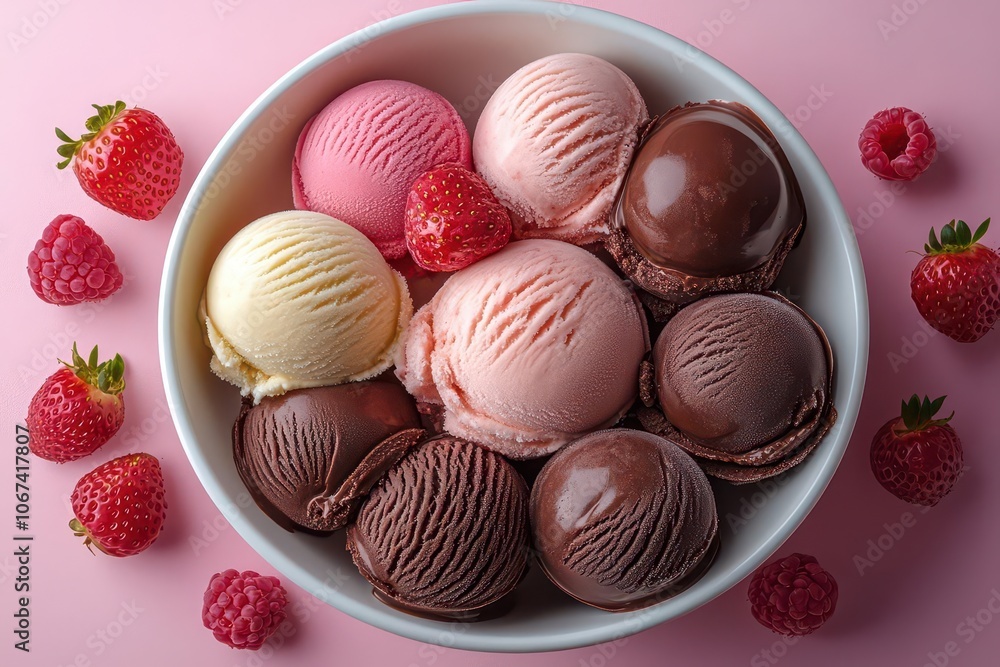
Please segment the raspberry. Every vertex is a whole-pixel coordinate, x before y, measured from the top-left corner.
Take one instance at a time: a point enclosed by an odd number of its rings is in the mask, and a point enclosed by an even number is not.
[[[934,135],[923,116],[905,107],[896,107],[879,112],[867,123],[859,138],[859,146],[864,166],[875,175],[888,180],[912,180],[927,169],[937,155],[937,143]]]
[[[285,619],[286,592],[277,578],[272,576],[262,576],[252,571],[239,572],[233,568],[213,575],[205,594],[202,614],[205,627],[212,630],[217,640],[234,648],[257,650],[277,629]]]
[[[832,576],[821,567],[813,556],[794,553],[789,556],[769,563],[756,573],[751,581],[748,593],[752,614],[761,624],[777,633],[788,636],[800,636],[809,634],[821,626],[835,611],[838,595],[837,583]]]
[[[101,301],[117,291],[122,285],[123,277],[116,263],[114,254],[104,241],[102,237],[77,216],[65,214],[56,217],[44,230],[34,249],[28,256],[27,269],[32,288],[43,301],[57,305],[71,305],[86,301]]]

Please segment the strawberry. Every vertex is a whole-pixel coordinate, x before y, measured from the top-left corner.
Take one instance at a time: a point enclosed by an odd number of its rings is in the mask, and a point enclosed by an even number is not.
[[[87,133],[75,141],[59,128],[55,130],[58,138],[64,142],[56,151],[65,159],[56,166],[63,170],[72,160],[73,169],[82,188],[91,197],[105,206],[135,219],[149,220],[157,216],[178,189],[183,161],[183,154],[171,132],[159,117],[147,110],[139,108],[126,109],[125,102],[118,101],[113,105],[92,105],[99,112],[86,121]]]
[[[456,163],[449,163],[434,168],[420,176],[413,184],[408,196],[404,217],[404,227],[406,246],[417,265],[429,271],[454,271],[465,267],[501,249],[509,240],[512,228],[509,214],[496,198],[481,176]]]
[[[1000,256],[993,250],[978,243],[988,229],[990,220],[986,219],[973,234],[965,222],[953,220],[942,228],[939,242],[932,227],[924,255],[911,274],[911,296],[923,318],[934,328],[959,342],[975,342],[988,332],[1000,316]]]
[[[101,301],[117,291],[122,286],[123,276],[116,262],[114,253],[99,234],[91,228],[79,217],[67,214],[56,216],[44,230],[27,260],[27,270],[31,287],[42,300],[55,305],[72,305],[86,301]]]
[[[123,557],[134,555],[148,548],[158,538],[165,516],[166,504],[162,472],[158,460],[149,454],[139,453],[126,455],[103,464],[85,475],[79,480],[71,495],[71,504],[75,517],[68,523],[76,535],[85,538],[84,543],[90,550],[92,543],[109,556]]]
[[[944,403],[945,396],[931,401],[925,396],[922,403],[915,394],[907,401],[902,402],[901,417],[891,419],[882,426],[873,439],[870,457],[871,467],[876,478],[883,487],[901,499],[914,504],[933,506],[951,491],[963,469],[963,449],[958,435],[948,423],[954,414],[942,419],[933,419]]]
[[[124,363],[120,355],[98,365],[98,347],[94,347],[87,362],[81,358],[74,343],[71,363],[62,362],[65,366],[46,379],[30,402],[26,421],[29,431],[29,448],[36,455],[44,459],[61,463],[78,459],[90,454],[107,442],[119,430],[124,418]]]

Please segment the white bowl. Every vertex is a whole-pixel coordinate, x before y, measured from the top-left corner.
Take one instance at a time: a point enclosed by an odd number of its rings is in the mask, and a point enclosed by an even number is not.
[[[190,461],[209,494],[244,539],[287,578],[337,608],[369,624],[417,640],[482,651],[523,652],[571,648],[619,638],[691,611],[729,589],[766,560],[804,519],[831,479],[848,443],[858,413],[868,354],[867,294],[860,256],[851,226],[831,182],[814,153],[773,104],[736,73],[681,40],[646,25],[613,14],[568,4],[488,1],[436,7],[393,18],[330,45],[298,65],[267,90],[234,124],[208,159],[185,202],[170,241],[161,286],[159,324],[162,373],[173,420]],[[407,79],[443,94],[460,110],[471,131],[488,96],[510,73],[534,59],[557,52],[586,52],[610,60],[634,79],[654,115],[682,102],[724,99],[745,103],[774,129],[800,181],[808,212],[808,226],[800,247],[793,251],[777,283],[825,329],[835,352],[835,404],[840,414],[836,427],[807,460],[775,484],[739,488],[717,483],[722,545],[714,565],[700,581],[682,594],[642,611],[614,614],[587,607],[558,592],[535,567],[519,588],[513,611],[497,620],[458,625],[415,618],[382,605],[372,595],[370,586],[355,570],[340,535],[324,539],[282,530],[251,503],[233,465],[230,433],[239,403],[239,391],[212,376],[196,310],[215,255],[237,230],[263,214],[291,208],[290,169],[295,141],[304,123],[341,92],[364,81],[385,78]],[[740,499],[760,505],[750,517]]]

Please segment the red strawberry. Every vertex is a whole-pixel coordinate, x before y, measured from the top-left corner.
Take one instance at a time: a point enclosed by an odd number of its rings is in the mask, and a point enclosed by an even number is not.
[[[404,219],[406,245],[414,261],[423,268],[432,271],[454,271],[465,267],[499,250],[509,241],[511,226],[509,214],[496,198],[486,183],[479,175],[456,163],[449,163],[430,170],[417,179],[409,192]]]
[[[125,455],[103,464],[82,477],[73,490],[71,501],[75,518],[68,523],[76,535],[85,537],[84,544],[89,548],[92,543],[109,556],[123,557],[134,555],[148,548],[158,538],[165,516],[166,504],[162,473],[158,460],[147,453]]]
[[[71,305],[85,301],[101,301],[117,291],[122,285],[123,277],[115,261],[115,255],[105,243],[102,237],[77,216],[64,214],[58,216],[46,227],[27,260],[27,270],[32,288],[43,301],[58,305]]]
[[[941,230],[941,242],[938,241],[933,228],[925,248],[926,255],[918,262],[911,275],[911,294],[919,312],[931,326],[959,342],[975,342],[988,332],[1000,316],[1000,257],[995,251],[978,243],[988,229],[990,220],[986,219],[973,234],[964,221],[952,221]]]
[[[74,343],[71,364],[64,362],[65,366],[45,380],[30,402],[26,421],[29,431],[29,448],[36,455],[44,459],[61,463],[78,459],[90,454],[107,442],[119,430],[124,418],[124,362],[120,355],[98,365],[98,347],[94,347],[87,362],[81,358]]]
[[[90,131],[75,141],[57,127],[56,136],[64,142],[56,151],[65,159],[57,165],[62,170],[72,161],[74,171],[84,191],[101,204],[135,219],[149,220],[157,216],[178,189],[183,161],[183,154],[171,132],[159,117],[147,110],[139,108],[126,109],[125,102],[117,101],[114,105],[94,106],[98,113],[87,120],[86,127]]]
[[[921,403],[915,393],[909,400],[902,403],[901,417],[889,420],[874,436],[871,451],[871,467],[876,478],[883,487],[901,499],[914,504],[933,506],[951,491],[963,468],[963,450],[958,435],[948,423],[953,415],[943,419],[933,419],[946,398],[941,397],[932,402],[926,396]]]

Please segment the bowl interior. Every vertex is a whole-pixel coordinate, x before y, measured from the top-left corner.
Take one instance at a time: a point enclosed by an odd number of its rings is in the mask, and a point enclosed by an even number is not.
[[[185,203],[168,250],[161,293],[160,338],[162,371],[172,414],[189,459],[212,498],[243,537],[280,572],[317,597],[366,622],[417,640],[471,649],[495,651],[540,651],[581,646],[624,636],[685,613],[725,591],[760,564],[788,537],[818,499],[841,459],[857,416],[867,359],[867,300],[858,249],[848,219],[824,170],[808,146],[774,106],[735,73],[685,43],[648,26],[604,12],[566,4],[477,2],[437,7],[395,18],[325,48],[283,77],[240,118],[208,160]],[[715,483],[719,501],[721,548],[716,562],[702,580],[681,595],[642,611],[614,615],[576,603],[553,588],[536,567],[519,589],[513,610],[499,619],[474,624],[429,622],[394,611],[378,603],[346,553],[342,534],[326,539],[284,532],[250,501],[232,463],[230,432],[239,404],[238,390],[213,377],[197,314],[200,296],[217,252],[236,231],[263,214],[291,208],[290,165],[296,139],[305,122],[339,93],[361,82],[382,78],[407,79],[441,93],[457,107],[472,132],[485,100],[509,74],[535,58],[566,51],[586,52],[610,60],[634,79],[654,115],[682,102],[724,98],[751,106],[776,132],[801,183],[810,221],[804,239],[789,259],[776,285],[826,329],[835,353],[835,403],[841,416],[835,429],[803,464],[777,480],[743,487]]]

